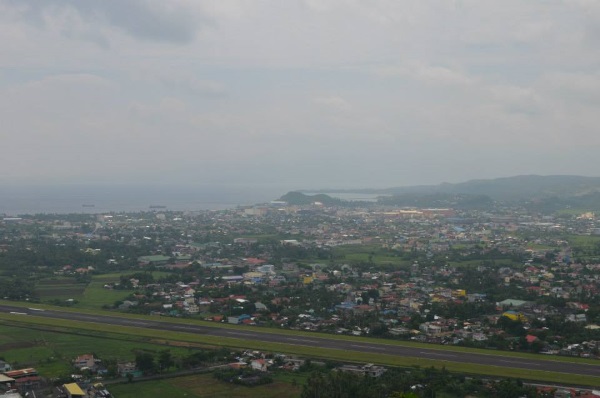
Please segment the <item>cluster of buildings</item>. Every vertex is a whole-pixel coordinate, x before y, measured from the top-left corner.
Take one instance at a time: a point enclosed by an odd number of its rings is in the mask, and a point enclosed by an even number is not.
[[[131,214],[74,215],[38,218],[25,216],[0,223],[0,250],[8,251],[44,240],[49,244],[78,248],[78,261],[44,268],[53,275],[88,275],[115,270],[132,272],[125,285],[107,284],[106,289],[127,289],[131,294],[116,305],[115,309],[163,315],[201,317],[219,322],[240,323],[347,334],[411,339],[431,342],[538,351],[570,355],[597,356],[600,324],[600,303],[596,301],[600,287],[600,247],[594,240],[600,225],[592,212],[568,217],[539,214],[520,207],[499,207],[494,211],[375,207],[330,207],[317,204],[293,207],[279,201],[272,204],[221,211],[188,213],[159,211]],[[150,270],[163,270],[171,276],[147,282],[135,276]],[[558,326],[558,321],[571,327],[569,334]],[[516,328],[501,319],[519,323]],[[578,244],[582,237],[592,243]]]
[[[34,396],[51,396],[55,398],[112,398],[111,394],[100,382],[92,382],[90,378],[86,379],[83,375],[77,373],[86,373],[89,375],[106,375],[106,369],[102,365],[102,361],[96,358],[91,354],[84,354],[74,359],[72,363],[75,373],[71,375],[72,382],[53,387],[52,383],[37,372],[35,368],[12,369],[11,365],[4,361],[0,361],[0,397],[5,398],[20,398]],[[52,391],[50,395],[47,394]]]

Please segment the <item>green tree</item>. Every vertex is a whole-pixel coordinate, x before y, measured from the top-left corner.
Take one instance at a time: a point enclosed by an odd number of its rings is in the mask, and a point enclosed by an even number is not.
[[[158,364],[161,372],[168,370],[170,367],[174,365],[174,363],[170,350],[167,349],[165,350],[160,351],[158,358]]]
[[[137,352],[136,355],[135,360],[137,368],[145,374],[154,372],[156,368],[156,365],[154,361],[154,355],[148,352]]]

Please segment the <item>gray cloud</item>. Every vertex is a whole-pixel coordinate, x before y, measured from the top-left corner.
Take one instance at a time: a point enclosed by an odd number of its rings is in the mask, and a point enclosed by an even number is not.
[[[18,9],[20,13],[29,21],[38,26],[47,25],[50,19],[64,16],[71,12],[77,13],[85,22],[95,24],[105,24],[115,27],[133,37],[141,40],[162,41],[176,43],[188,43],[193,40],[201,26],[210,23],[209,19],[201,15],[197,9],[182,1],[136,0],[113,0],[91,1],[69,0],[47,0],[36,2],[24,2],[17,0],[8,0],[8,4]],[[92,36],[91,38],[105,46],[105,41]],[[82,39],[90,39],[89,35],[83,35]],[[63,28],[70,32],[68,25]]]
[[[0,158],[0,181],[155,181],[291,182],[302,187],[386,185],[428,183],[521,174],[585,174],[600,168],[597,106],[600,101],[600,53],[589,29],[600,9],[593,0],[483,2],[479,0],[392,0],[218,1],[174,0],[168,1],[0,0],[0,142],[11,149]]]

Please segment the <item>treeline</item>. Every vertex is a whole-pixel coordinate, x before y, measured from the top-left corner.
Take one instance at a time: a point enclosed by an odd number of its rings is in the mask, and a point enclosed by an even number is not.
[[[490,209],[494,207],[494,202],[490,197],[485,195],[463,194],[435,193],[429,194],[406,193],[392,196],[382,196],[378,198],[378,203],[384,205],[389,205],[405,207],[434,208],[446,208],[478,210]]]
[[[227,359],[230,355],[229,350],[223,348],[216,350],[198,350],[186,356],[178,357],[173,356],[169,349],[164,349],[157,352],[149,350],[136,350],[135,355],[135,359],[136,367],[145,374],[152,374],[168,372],[173,369],[190,369],[216,363]]]
[[[535,388],[524,385],[520,380],[504,380],[498,381],[469,378],[459,375],[454,375],[443,369],[426,368],[412,370],[390,369],[379,378],[363,377],[338,371],[312,373],[303,388],[301,398],[360,398],[365,397],[380,398],[433,398],[437,396],[468,396],[508,398],[525,397],[538,397]]]

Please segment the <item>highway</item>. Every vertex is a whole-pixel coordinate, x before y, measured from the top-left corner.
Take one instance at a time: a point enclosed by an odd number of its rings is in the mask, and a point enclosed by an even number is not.
[[[367,342],[361,342],[359,337],[355,340],[339,340],[313,336],[308,331],[303,335],[288,335],[252,330],[252,327],[241,327],[234,329],[188,324],[184,324],[136,319],[104,315],[93,315],[53,310],[46,310],[0,305],[0,312],[11,313],[15,316],[15,320],[23,316],[30,316],[100,323],[106,325],[113,325],[182,332],[265,342],[362,352],[394,355],[406,357],[423,358],[439,361],[441,367],[445,361],[523,369],[523,378],[527,378],[527,370],[536,370],[595,376],[600,376],[600,360],[597,365],[578,363],[554,361],[547,357],[537,359],[512,357],[493,354],[468,353],[435,349],[434,345],[430,348],[422,348],[387,344],[383,339],[381,343]]]

